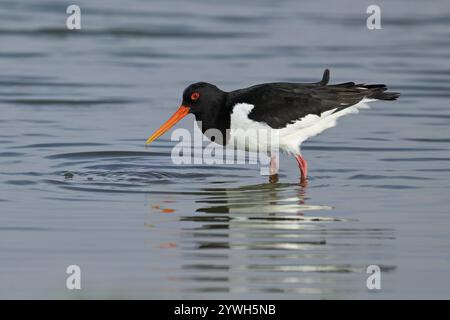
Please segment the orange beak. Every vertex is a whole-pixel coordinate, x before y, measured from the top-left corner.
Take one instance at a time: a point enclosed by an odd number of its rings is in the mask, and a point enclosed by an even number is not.
[[[162,135],[175,125],[178,122],[182,119],[189,113],[190,109],[191,108],[181,105],[177,111],[156,131],[150,136],[146,142],[146,146]]]

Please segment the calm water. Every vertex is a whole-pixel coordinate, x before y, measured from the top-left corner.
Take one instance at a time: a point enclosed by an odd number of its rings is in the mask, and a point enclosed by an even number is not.
[[[369,31],[366,27],[366,8],[374,1],[221,1],[76,1],[82,8],[82,32],[65,31],[66,7],[74,1],[31,1],[1,0],[0,11],[0,298],[289,298],[450,298],[450,3],[446,0],[427,3],[420,1],[381,1],[383,30]],[[175,166],[169,157],[173,143],[168,134],[146,150],[143,145],[147,137],[178,107],[183,88],[194,81],[208,81],[228,90],[268,81],[318,81],[325,67],[331,68],[331,82],[357,81],[388,84],[391,89],[403,93],[400,101],[372,103],[372,109],[342,119],[338,126],[304,144],[304,155],[309,161],[311,177],[307,188],[299,185],[296,161],[283,155],[279,184],[268,184],[255,165],[216,166]],[[76,292],[65,289],[67,265],[78,264],[82,271],[82,290]],[[375,264],[382,268],[382,290],[375,292],[366,289],[366,266]],[[193,120],[191,116],[178,125],[192,129]]]

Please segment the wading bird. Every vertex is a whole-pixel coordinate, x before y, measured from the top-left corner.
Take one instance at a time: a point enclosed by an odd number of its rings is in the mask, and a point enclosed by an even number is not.
[[[270,150],[268,139],[258,139],[258,135],[242,137],[238,136],[233,136],[233,132],[243,132],[237,129],[250,130],[254,132],[263,131],[275,133],[278,138],[279,149],[295,156],[300,170],[301,181],[306,182],[308,171],[308,165],[300,151],[301,144],[310,137],[314,136],[335,125],[338,118],[351,113],[357,113],[359,108],[367,107],[366,102],[381,100],[396,100],[400,94],[395,92],[387,92],[387,87],[383,84],[357,84],[349,82],[332,85],[328,85],[330,74],[326,68],[321,81],[314,83],[294,83],[282,82],[261,84],[229,92],[222,91],[214,85],[203,82],[192,84],[183,91],[182,103],[178,110],[146,141],[147,145],[166,132],[189,113],[193,114],[203,133],[210,129],[220,130],[224,138],[222,144],[226,145],[233,140],[238,148],[250,151]],[[277,181],[278,164],[275,155],[271,155],[270,167],[271,181]]]

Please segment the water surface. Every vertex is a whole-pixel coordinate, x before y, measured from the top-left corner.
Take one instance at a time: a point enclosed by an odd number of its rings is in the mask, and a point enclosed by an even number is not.
[[[77,1],[82,9],[82,31],[65,31],[65,10],[69,2],[52,0],[33,2],[5,0],[0,5],[0,229],[0,298],[260,298],[264,299],[385,298],[450,298],[450,285],[450,104],[450,4],[444,0],[431,3],[382,0],[382,30],[369,31],[366,27],[366,9],[371,1],[319,1],[308,3],[293,1],[127,1]],[[396,102],[374,102],[372,109],[341,119],[338,126],[305,143],[302,150],[311,167],[308,186],[299,186],[296,162],[283,154],[279,183],[270,185],[253,165],[173,165],[170,156],[174,143],[168,134],[148,148],[143,147],[146,138],[178,107],[183,88],[195,81],[209,81],[226,90],[272,81],[319,81],[324,68],[331,68],[331,82],[385,83],[403,96]],[[73,263],[82,268],[82,291],[66,290],[66,268]],[[382,268],[382,289],[376,292],[366,289],[366,266],[374,264]],[[179,124],[191,130],[194,119],[188,118]]]

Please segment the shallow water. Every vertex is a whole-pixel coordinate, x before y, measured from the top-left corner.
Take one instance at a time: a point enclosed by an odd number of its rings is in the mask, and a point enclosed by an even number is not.
[[[366,9],[370,1],[263,2],[151,1],[76,1],[82,8],[82,31],[64,31],[66,2],[56,1],[4,1],[0,5],[0,258],[0,298],[288,298],[450,298],[450,104],[450,3],[445,0],[427,3],[416,1],[381,1],[383,30],[370,31],[365,27]],[[339,125],[305,143],[302,151],[309,162],[311,179],[306,187],[299,185],[296,161],[282,155],[279,184],[268,184],[255,165],[173,165],[170,155],[174,143],[168,134],[146,149],[143,145],[147,137],[178,107],[182,90],[193,81],[208,81],[228,90],[268,81],[318,81],[325,67],[331,68],[331,82],[351,81],[387,84],[392,90],[402,92],[400,101],[372,103],[372,109],[341,119]],[[65,286],[67,265],[78,264],[82,271],[82,291],[68,291]],[[369,291],[366,287],[366,266],[374,264],[382,267],[381,291]],[[194,119],[188,118],[178,126],[192,129]]]

